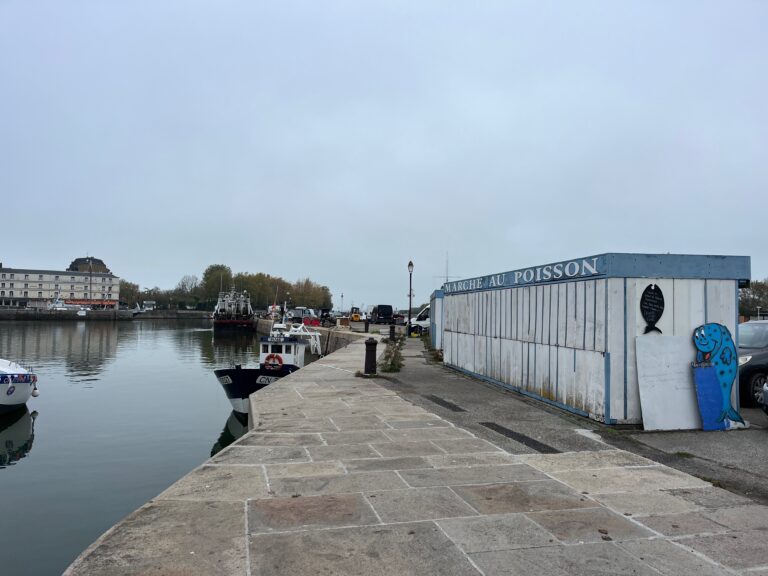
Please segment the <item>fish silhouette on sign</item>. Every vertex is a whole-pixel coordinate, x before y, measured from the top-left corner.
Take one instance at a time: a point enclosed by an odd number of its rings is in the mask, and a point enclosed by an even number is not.
[[[644,289],[640,302],[640,309],[643,318],[647,324],[644,333],[648,333],[652,331],[663,333],[656,325],[663,314],[665,305],[663,293],[658,285],[651,284]]]

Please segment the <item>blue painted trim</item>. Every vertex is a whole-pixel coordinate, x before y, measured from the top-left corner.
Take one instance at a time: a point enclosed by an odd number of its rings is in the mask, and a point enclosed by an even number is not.
[[[624,303],[623,307],[624,321],[624,330],[623,334],[624,348],[623,352],[624,356],[624,373],[623,377],[624,397],[623,401],[624,405],[624,419],[626,422],[628,409],[627,404],[628,374],[628,353],[627,330],[627,279],[625,278],[623,283],[624,285]]]
[[[610,383],[611,364],[610,363],[610,353],[604,353],[604,410],[606,422],[608,422],[611,418],[611,406]]]
[[[735,327],[734,342],[736,350],[739,351],[739,294],[738,283],[735,289]],[[737,373],[735,385],[736,391],[736,410],[739,414],[741,409],[740,400],[741,393],[738,380],[738,373]]]
[[[708,323],[708,290],[707,281],[705,278],[704,285],[704,308],[705,306],[704,315],[705,316],[704,323]]]
[[[606,253],[600,255],[592,256],[466,279],[443,284],[442,289],[446,295],[457,293],[493,290],[512,287],[554,283],[564,281],[571,282],[603,277],[642,278],[720,279],[743,280],[751,279],[751,258],[747,256]]]
[[[471,372],[462,368],[446,363],[445,366],[452,369],[477,379],[493,384],[502,388],[514,391],[526,396],[531,397],[562,409],[568,412],[589,418],[589,414],[584,411],[544,397],[540,395],[486,376]]]

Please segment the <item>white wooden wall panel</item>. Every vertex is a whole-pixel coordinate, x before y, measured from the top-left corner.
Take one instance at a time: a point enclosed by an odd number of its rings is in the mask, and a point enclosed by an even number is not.
[[[705,323],[705,281],[697,279],[676,279],[673,283],[673,331],[671,335],[677,336],[692,335],[694,330],[699,326]]]
[[[624,328],[624,278],[612,278],[607,280],[608,306],[608,316],[607,321],[608,329],[606,349],[610,354],[610,381],[609,385],[611,389],[610,400],[610,417],[619,420],[623,420],[624,416],[624,350],[626,334]]]
[[[627,279],[626,284],[626,377],[626,396],[627,418],[633,421],[642,419],[637,372],[635,338],[637,334],[637,323],[640,316],[639,301],[641,293],[638,293],[636,280]]]
[[[567,307],[566,288],[567,284],[562,283],[557,285],[558,289],[558,331],[557,345],[562,347],[566,346],[566,311]]]
[[[606,348],[606,341],[605,337],[607,322],[606,295],[607,281],[603,279],[595,281],[596,304],[595,323],[595,350],[601,352],[605,352]]]
[[[540,344],[534,344],[535,356],[535,393],[541,396],[546,397],[549,379],[549,346]]]
[[[595,323],[596,301],[595,281],[584,282],[586,307],[585,314],[585,330],[584,349],[589,350],[595,350]]]

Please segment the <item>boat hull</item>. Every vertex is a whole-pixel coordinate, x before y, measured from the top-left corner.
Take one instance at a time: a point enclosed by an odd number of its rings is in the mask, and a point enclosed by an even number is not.
[[[256,322],[252,319],[220,319],[214,318],[213,327],[215,331],[248,331],[252,332],[256,330]]]
[[[2,375],[0,375],[0,414],[8,413],[23,408],[31,396],[35,386],[32,382],[18,383],[2,382]]]
[[[214,370],[214,374],[224,390],[233,408],[237,413],[249,414],[249,395],[263,388],[298,369],[297,367],[290,365],[284,365],[278,370],[271,370],[264,368],[246,368],[238,367]]]

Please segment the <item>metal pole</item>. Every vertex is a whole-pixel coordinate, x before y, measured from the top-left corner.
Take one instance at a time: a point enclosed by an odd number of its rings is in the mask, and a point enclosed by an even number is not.
[[[407,332],[407,337],[410,337],[411,331],[411,322],[412,296],[413,295],[412,288],[412,282],[413,262],[409,261],[408,267],[409,273],[409,307],[408,311]]]

